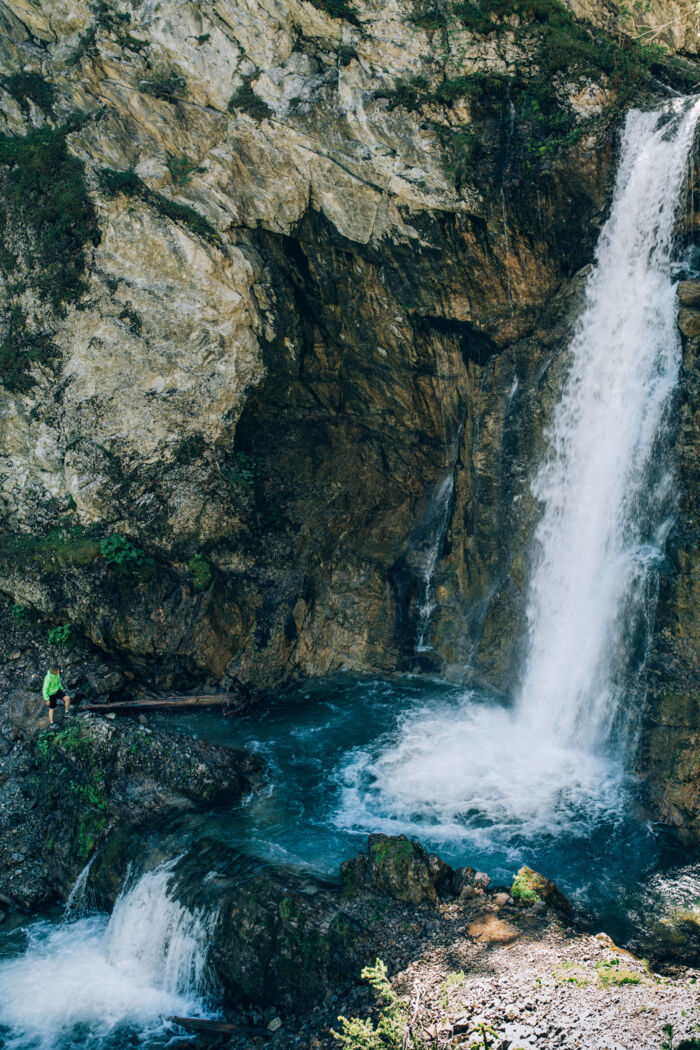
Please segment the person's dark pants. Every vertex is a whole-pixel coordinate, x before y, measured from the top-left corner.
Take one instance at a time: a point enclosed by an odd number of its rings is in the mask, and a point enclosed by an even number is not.
[[[59,690],[49,695],[48,705],[51,710],[55,710],[58,700],[64,700],[68,694],[64,690]]]

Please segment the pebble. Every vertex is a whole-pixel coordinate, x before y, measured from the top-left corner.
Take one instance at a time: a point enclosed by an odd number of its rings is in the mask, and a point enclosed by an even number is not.
[[[282,1028],[283,1024],[282,1020],[278,1017],[275,1017],[268,1023],[267,1028],[269,1032],[275,1032]]]

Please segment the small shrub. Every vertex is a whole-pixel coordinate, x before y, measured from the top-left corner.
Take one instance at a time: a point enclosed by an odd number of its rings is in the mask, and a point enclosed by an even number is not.
[[[129,539],[121,535],[114,533],[99,542],[100,552],[109,566],[130,570],[137,570],[146,558],[145,552],[131,543]]]
[[[356,50],[352,45],[341,42],[338,46],[337,53],[339,66],[344,67],[349,65],[352,61],[357,59],[358,55]]]
[[[172,158],[167,161],[167,165],[173,184],[183,186],[189,183],[193,173],[199,173],[203,170],[186,155]]]
[[[364,967],[361,974],[371,985],[380,1008],[377,1024],[356,1017],[349,1019],[341,1015],[338,1019],[342,1027],[341,1033],[331,1030],[334,1039],[350,1050],[419,1050],[421,1042],[407,1032],[408,1018],[408,1010],[406,1005],[393,990],[387,978],[387,966],[378,958],[373,966]]]
[[[147,190],[146,186],[132,168],[122,171],[103,167],[98,174],[98,183],[100,187],[107,195],[112,197],[122,194],[126,196],[142,196]]]
[[[119,194],[140,198],[163,215],[186,226],[194,232],[213,243],[219,243],[219,235],[208,220],[190,207],[170,200],[157,192],[150,190],[132,168],[122,171],[105,168],[98,173],[99,185],[107,195],[113,197]]]
[[[4,79],[4,87],[8,92],[19,104],[24,113],[28,112],[28,101],[32,100],[46,116],[52,116],[56,93],[54,85],[47,81],[40,74],[34,73],[17,72]]]
[[[193,583],[196,590],[201,591],[207,590],[211,584],[213,579],[213,575],[211,567],[201,554],[196,554],[188,561],[188,568],[193,578]]]
[[[0,344],[0,381],[5,388],[13,393],[25,393],[30,390],[34,382],[31,372],[31,364],[48,365],[59,353],[58,349],[46,333],[33,331],[29,328],[27,320],[19,306],[12,306],[6,313],[7,330]]]
[[[450,972],[447,977],[440,985],[439,992],[443,1009],[447,1010],[449,1006],[450,993],[463,985],[467,977],[462,970],[458,972]]]
[[[33,130],[20,138],[0,134],[0,233],[6,241],[16,230],[24,240],[29,233],[31,246],[23,260],[27,281],[54,310],[61,311],[64,304],[77,301],[85,289],[83,278],[86,245],[99,243],[100,233],[94,208],[87,191],[82,163],[67,152],[66,136],[81,125],[76,118],[57,128],[45,127]]]
[[[355,25],[359,24],[357,16],[354,10],[346,0],[309,0],[310,3],[319,10],[324,12],[333,18],[345,20]]]
[[[244,79],[243,83],[233,92],[228,104],[228,110],[232,113],[241,110],[245,112],[254,119],[262,120],[272,115],[272,111],[267,103],[254,92],[251,83],[253,76]]]
[[[70,67],[76,65],[81,61],[83,57],[94,57],[97,53],[96,41],[97,37],[96,28],[90,25],[79,37],[76,47],[71,51],[66,60],[66,65]]]
[[[168,102],[174,102],[187,96],[187,87],[185,78],[174,69],[168,69],[156,73],[152,78],[142,81],[139,89],[144,93]]]
[[[25,623],[27,617],[26,610],[24,607],[18,604],[14,603],[11,608],[10,613],[12,618],[17,625],[21,625]]]
[[[423,75],[418,75],[406,80],[399,79],[393,88],[385,90],[380,90],[375,93],[375,97],[388,99],[388,108],[393,111],[396,107],[401,107],[411,111],[417,110],[432,99],[429,89],[429,79]]]
[[[49,646],[62,649],[71,649],[75,643],[75,636],[71,624],[64,624],[59,626],[49,629],[47,638]]]
[[[211,33],[205,33],[196,37],[197,44],[201,46],[203,44],[209,41],[211,37]]]
[[[119,314],[119,319],[125,322],[128,326],[131,332],[137,337],[141,334],[143,327],[143,322],[141,316],[130,305],[126,305]]]
[[[255,483],[256,471],[256,465],[253,457],[247,454],[239,452],[234,455],[232,466],[224,470],[222,473],[228,484],[234,487],[241,487],[247,489],[252,489]]]
[[[188,465],[201,459],[206,448],[206,444],[203,437],[200,433],[194,433],[182,439],[175,448],[173,454],[175,461],[183,465]]]

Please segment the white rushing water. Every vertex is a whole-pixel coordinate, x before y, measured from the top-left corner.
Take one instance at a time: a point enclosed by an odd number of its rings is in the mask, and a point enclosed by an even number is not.
[[[122,892],[109,919],[100,913],[57,925],[43,920],[28,928],[28,942],[23,955],[0,961],[0,1044],[11,1050],[56,1050],[60,1046],[100,1048],[120,1046],[118,1032],[126,1027],[136,1028],[143,1034],[161,1029],[165,1016],[203,1013],[207,986],[207,938],[212,918],[192,914],[168,894],[171,863],[143,875],[132,888]]]
[[[529,651],[519,702],[520,719],[538,732],[589,750],[606,745],[622,698],[627,641],[644,609],[648,572],[662,552],[663,510],[671,478],[653,473],[654,450],[678,375],[680,355],[672,251],[674,224],[700,111],[700,102],[681,99],[659,112],[631,112],[627,120],[612,210],[597,246],[596,264],[588,282],[585,306],[571,346],[572,365],[549,435],[549,453],[536,478],[534,492],[545,508],[535,536],[539,552],[530,586]]]
[[[533,485],[542,506],[528,605],[529,638],[521,689],[512,710],[476,702],[468,695],[458,708],[441,709],[439,702],[409,714],[378,747],[357,751],[341,769],[342,800],[336,819],[342,827],[392,830],[483,845],[494,838],[503,845],[534,835],[553,835],[565,829],[585,837],[601,818],[613,819],[624,805],[623,743],[611,737],[624,698],[623,683],[633,646],[643,650],[655,567],[661,558],[672,479],[659,465],[658,449],[678,373],[680,357],[672,251],[673,232],[700,112],[700,99],[678,99],[656,112],[632,111],[627,118],[611,214],[600,237],[582,311],[570,348],[571,366],[548,436],[549,450]],[[635,698],[628,695],[625,712],[635,708]]]

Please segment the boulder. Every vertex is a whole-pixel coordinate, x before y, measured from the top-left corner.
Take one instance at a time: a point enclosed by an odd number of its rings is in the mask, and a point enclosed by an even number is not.
[[[453,871],[447,864],[435,855],[429,855],[418,842],[409,840],[403,835],[393,837],[380,834],[369,835],[367,853],[362,853],[341,865],[341,875],[346,895],[370,892],[414,904],[437,904],[439,897],[438,888],[450,890]]]
[[[519,870],[511,887],[510,894],[517,903],[524,906],[531,906],[541,902],[561,913],[567,915],[571,913],[572,909],[571,903],[553,882],[526,866],[522,866]]]

